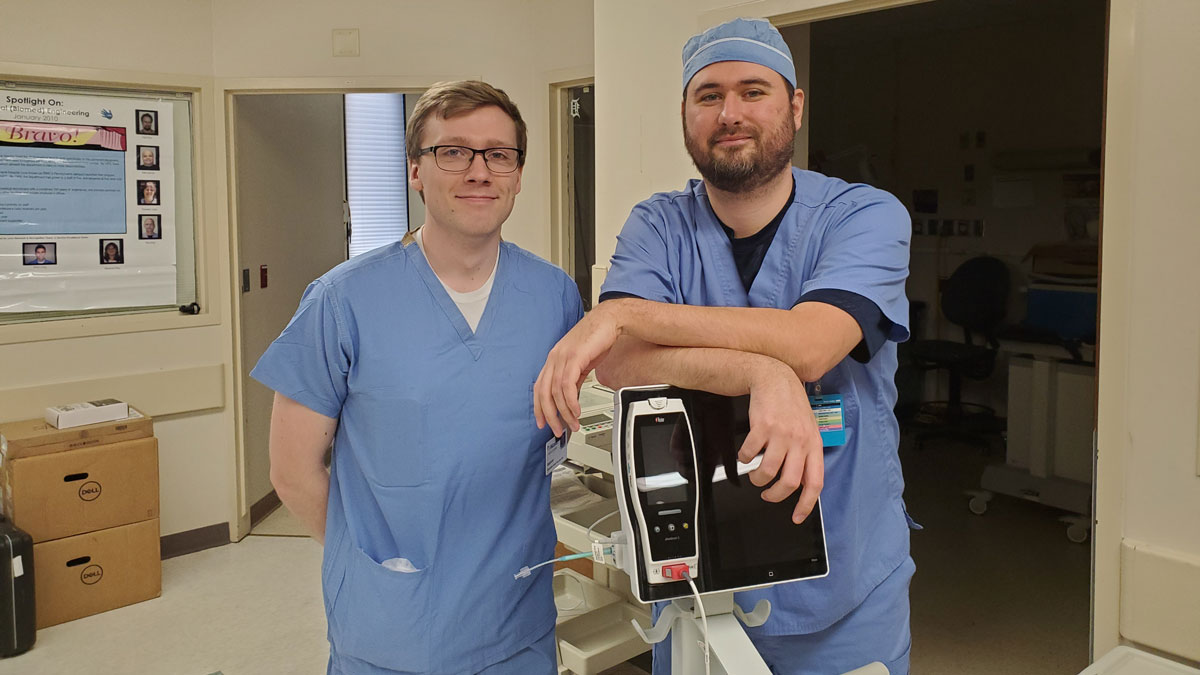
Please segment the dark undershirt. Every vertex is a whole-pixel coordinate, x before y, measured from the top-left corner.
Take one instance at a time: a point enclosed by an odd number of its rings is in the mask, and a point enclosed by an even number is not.
[[[857,362],[866,363],[887,342],[887,336],[892,324],[873,301],[857,293],[838,289],[816,289],[801,296],[793,306],[806,302],[820,302],[837,307],[852,316],[858,324],[864,337],[849,353]],[[754,282],[776,233],[789,208],[795,200],[795,185],[793,180],[792,193],[782,209],[764,228],[747,237],[735,238],[732,230],[721,223],[722,228],[730,239],[735,263],[742,282],[748,293]],[[635,294],[617,291],[601,293],[600,302],[625,297],[640,297]]]

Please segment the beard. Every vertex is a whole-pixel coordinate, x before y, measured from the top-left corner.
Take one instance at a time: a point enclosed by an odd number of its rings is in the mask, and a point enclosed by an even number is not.
[[[767,183],[788,167],[792,160],[794,137],[796,132],[790,112],[781,117],[778,124],[764,131],[747,126],[739,129],[723,128],[702,141],[691,134],[684,118],[684,134],[685,146],[695,165],[706,182],[718,189],[727,192],[740,193],[751,192]],[[714,150],[720,140],[732,135],[750,135],[752,143],[729,152]]]

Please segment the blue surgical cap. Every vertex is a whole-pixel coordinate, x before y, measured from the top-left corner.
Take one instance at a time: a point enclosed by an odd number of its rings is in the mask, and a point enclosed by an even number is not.
[[[719,25],[689,39],[683,49],[683,90],[687,89],[688,84],[697,72],[714,63],[726,61],[741,61],[759,64],[776,71],[795,89],[797,83],[794,64],[790,50],[780,33],[769,21],[758,19],[746,19],[738,18]]]

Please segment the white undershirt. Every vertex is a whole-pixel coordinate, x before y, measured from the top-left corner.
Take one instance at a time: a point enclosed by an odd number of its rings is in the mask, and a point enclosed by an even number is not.
[[[464,293],[457,292],[447,285],[439,276],[438,279],[467,322],[473,333],[474,332],[486,307],[494,281],[499,258],[499,248],[497,254],[497,260],[490,275],[480,288]],[[423,242],[422,229],[418,229],[413,235],[423,255],[425,252]]]

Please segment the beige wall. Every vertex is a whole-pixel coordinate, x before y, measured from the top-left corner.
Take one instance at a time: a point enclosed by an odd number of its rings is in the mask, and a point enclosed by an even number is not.
[[[251,506],[271,492],[268,444],[273,391],[248,377],[251,369],[294,314],[302,294],[311,281],[346,259],[346,233],[343,221],[344,171],[343,95],[337,94],[238,95],[235,100],[236,167],[239,265],[250,270],[250,291],[240,295],[243,434],[246,500]],[[269,281],[267,288],[260,288],[260,265],[268,265]]]
[[[1199,635],[1200,624],[1168,632],[1155,629],[1177,621],[1195,621],[1190,614],[1152,607],[1120,625],[1121,541],[1126,536],[1166,548],[1187,560],[1200,560],[1200,479],[1196,475],[1198,387],[1200,380],[1200,305],[1194,301],[1200,269],[1192,260],[1200,248],[1200,230],[1190,224],[1200,209],[1196,161],[1200,148],[1193,112],[1200,103],[1200,81],[1189,73],[1200,60],[1195,34],[1200,26],[1200,4],[1190,0],[1113,0],[1107,108],[1105,206],[1106,210],[1100,375],[1100,445],[1096,542],[1095,647],[1101,655],[1118,642],[1120,632],[1159,641],[1158,648],[1189,658],[1200,643],[1170,642],[1170,635]],[[680,48],[691,34],[734,16],[776,16],[810,10],[826,14],[848,7],[859,10],[887,3],[864,0],[842,4],[829,0],[762,0],[746,2],[667,0],[647,4],[638,0],[609,0],[595,5],[596,85],[604,95],[597,100],[597,225],[597,256],[601,262],[611,257],[616,235],[631,207],[653,191],[678,189],[693,173],[678,136]],[[1196,565],[1162,565],[1178,575],[1193,575]],[[1182,576],[1168,587],[1195,588],[1193,576]]]
[[[212,74],[212,3],[207,0],[125,0],[100,4],[83,0],[49,0],[43,2],[15,1],[4,3],[4,20],[0,22],[0,62],[166,73]]]

